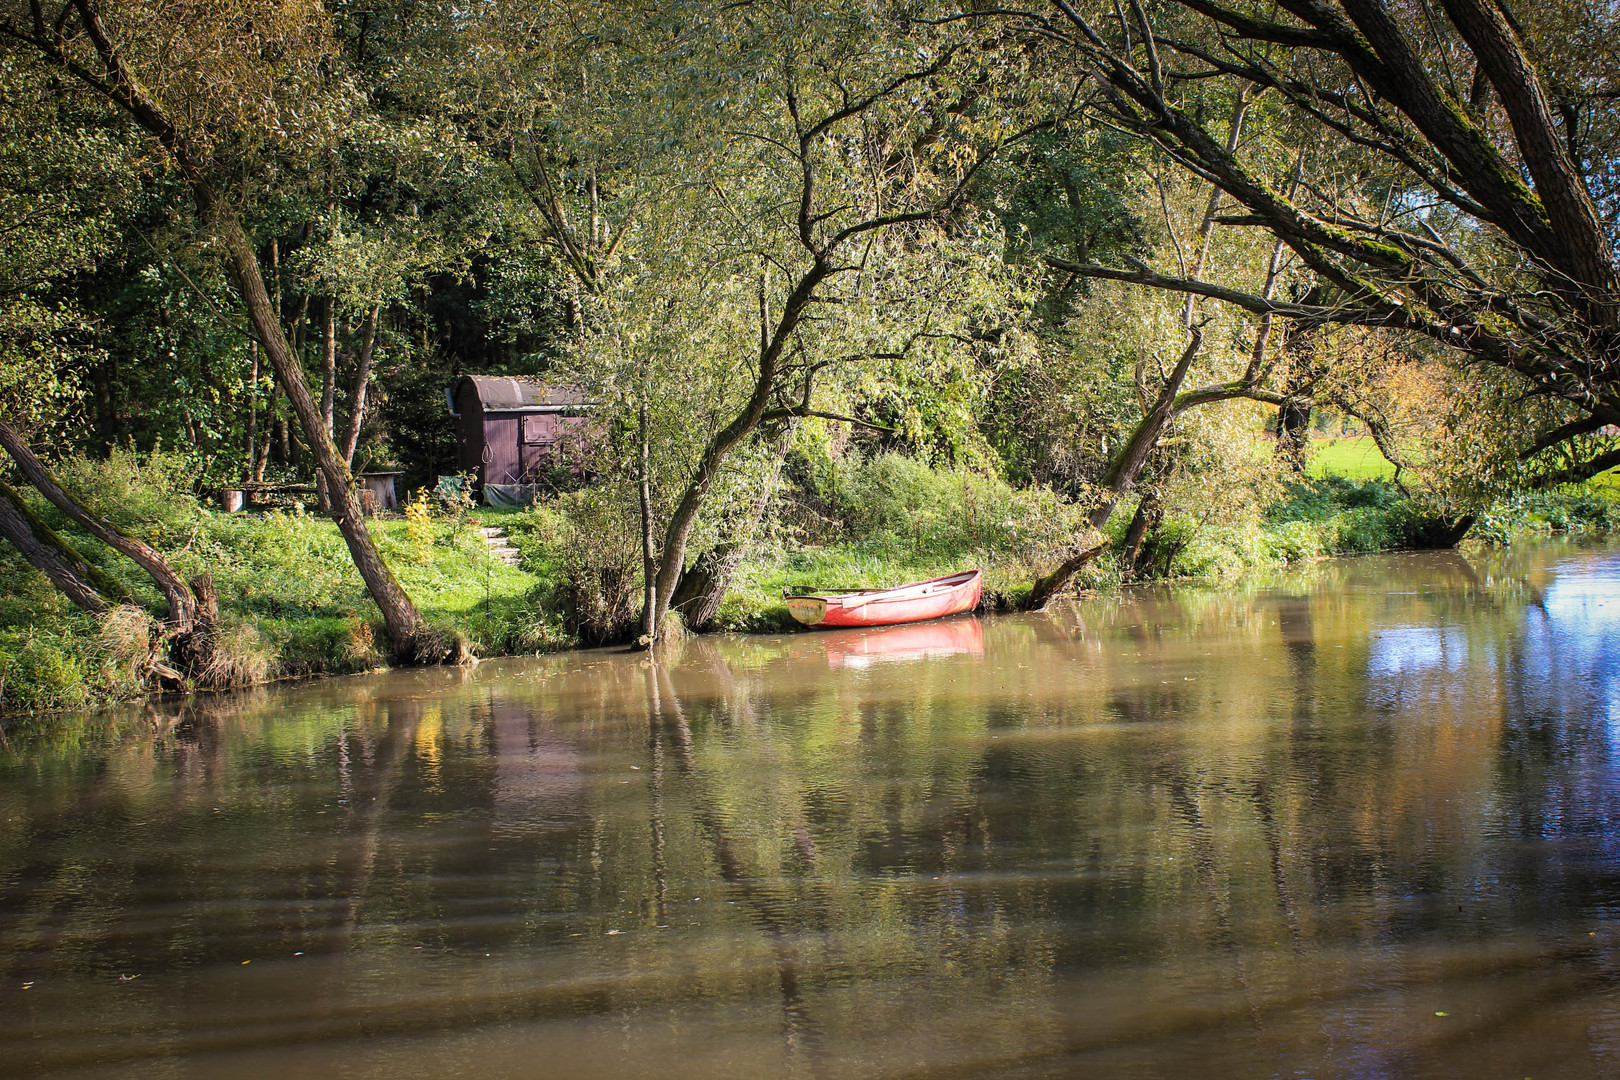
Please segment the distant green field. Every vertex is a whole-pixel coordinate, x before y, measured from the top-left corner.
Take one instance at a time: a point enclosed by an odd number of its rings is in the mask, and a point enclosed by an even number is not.
[[[1620,489],[1620,467],[1600,474],[1588,481],[1592,485],[1607,489]]]
[[[1312,443],[1309,473],[1314,476],[1337,475],[1356,480],[1386,479],[1394,475],[1394,467],[1381,453],[1370,436],[1351,437],[1314,439]]]

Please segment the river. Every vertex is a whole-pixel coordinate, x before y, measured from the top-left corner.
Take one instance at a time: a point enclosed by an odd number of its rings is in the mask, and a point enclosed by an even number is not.
[[[1133,589],[1044,613],[866,631],[686,640],[661,657],[596,651],[486,663],[473,670],[406,671],[10,726],[0,748],[0,1075],[68,1077],[880,1078],[1191,1077],[1616,1077],[1620,1063],[1620,548],[1553,544],[1471,554],[1406,554],[1331,561],[1240,587]]]

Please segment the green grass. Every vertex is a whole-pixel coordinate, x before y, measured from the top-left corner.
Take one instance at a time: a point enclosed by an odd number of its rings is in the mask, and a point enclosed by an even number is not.
[[[163,551],[187,577],[205,571],[214,578],[230,639],[268,679],[363,671],[387,664],[381,617],[365,590],[335,523],[306,513],[222,514],[182,497],[170,517],[135,531]],[[552,587],[542,574],[504,564],[491,553],[477,529],[483,515],[424,520],[382,519],[370,523],[379,550],[430,626],[445,640],[461,637],[481,656],[547,651],[572,644],[551,601]],[[87,706],[143,694],[140,650],[130,644],[130,625],[113,634],[107,623],[75,610],[47,581],[8,548],[0,551],[0,573],[11,585],[0,597],[0,711],[13,712]],[[52,521],[81,551],[127,584],[150,613],[162,614],[162,603],[134,566],[59,521]]]
[[[1314,477],[1339,476],[1354,480],[1390,479],[1395,474],[1394,466],[1382,455],[1371,436],[1355,436],[1334,438],[1317,438],[1312,441],[1308,473]]]

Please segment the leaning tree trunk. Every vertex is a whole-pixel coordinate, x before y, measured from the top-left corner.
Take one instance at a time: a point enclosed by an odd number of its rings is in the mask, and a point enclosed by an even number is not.
[[[682,575],[678,586],[670,601],[670,609],[679,612],[686,626],[694,631],[705,632],[713,623],[744,555],[743,545],[729,541],[702,553]]]
[[[670,602],[670,610],[679,611],[687,628],[702,632],[712,627],[737,571],[776,490],[786,453],[791,443],[796,422],[789,420],[774,449],[773,465],[766,481],[762,484],[740,533],[699,555],[683,573]]]
[[[1162,517],[1158,502],[1157,491],[1150,489],[1140,500],[1127,530],[1124,543],[1126,569],[1133,577],[1136,573],[1142,547],[1149,532],[1156,528]]]
[[[254,248],[238,220],[201,178],[191,183],[204,219],[210,221],[224,240],[229,266],[250,320],[286,394],[325,481],[333,515],[359,573],[382,616],[394,657],[402,662],[433,662],[441,658],[430,651],[420,613],[381,557],[370,534],[347,466],[328,432],[322,411],[310,392],[296,358],[282,332],[260,270]]]
[[[1100,531],[1110,519],[1121,497],[1134,486],[1166,426],[1178,414],[1177,399],[1191,364],[1201,347],[1202,333],[1197,326],[1189,326],[1190,341],[1155,403],[1146,414],[1110,464],[1101,481],[1106,493],[1088,517],[1092,530]],[[1022,607],[1030,610],[1039,609],[1064,590],[1083,567],[1103,553],[1108,545],[1105,541],[1081,551],[1035,582]]]
[[[53,549],[55,557],[109,605],[134,603],[134,597],[124,583],[88,559],[71,544],[47,525],[9,484],[0,481],[0,499],[8,503],[12,512],[22,519],[22,523],[35,539]]]
[[[217,602],[210,584],[200,595],[156,549],[121,532],[105,519],[92,514],[63,489],[14,428],[0,420],[0,445],[9,453],[26,479],[49,501],[87,532],[137,564],[154,582],[168,605],[167,625],[172,657],[187,675],[207,670],[212,664],[218,617]]]
[[[108,602],[81,572],[84,564],[70,565],[61,552],[36,534],[14,500],[16,494],[6,485],[0,495],[0,535],[16,549],[28,563],[46,575],[52,583],[78,607],[92,614],[103,614],[108,608]]]

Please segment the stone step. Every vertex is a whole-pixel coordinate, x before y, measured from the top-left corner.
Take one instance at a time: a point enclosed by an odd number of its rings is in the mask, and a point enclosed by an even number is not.
[[[480,530],[485,543],[495,557],[507,565],[516,566],[521,563],[521,553],[510,541],[501,526],[481,526]]]

